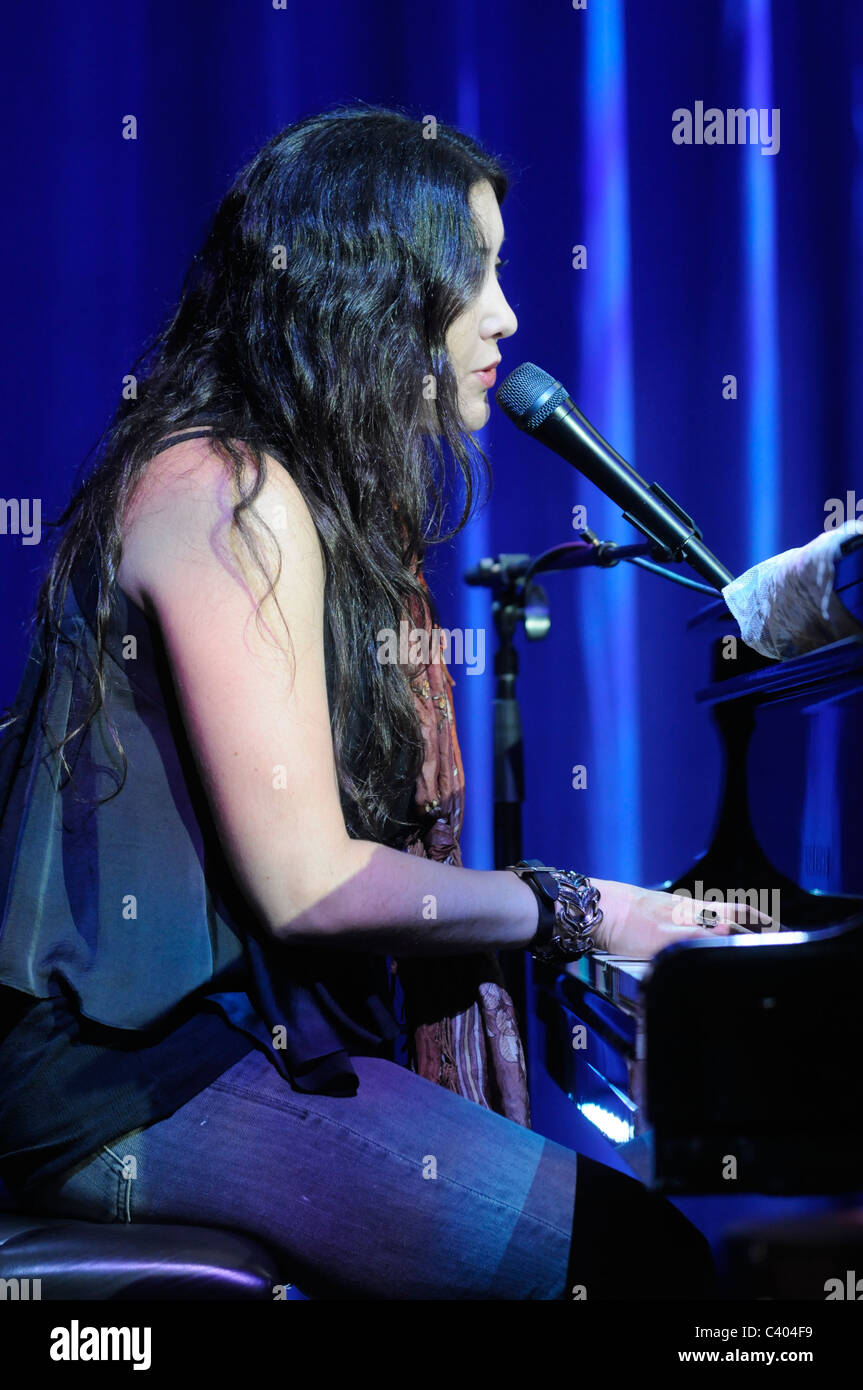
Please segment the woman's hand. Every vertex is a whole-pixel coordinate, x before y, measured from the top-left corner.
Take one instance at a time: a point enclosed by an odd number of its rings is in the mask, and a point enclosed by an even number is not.
[[[680,940],[728,936],[732,931],[769,930],[775,927],[770,917],[744,903],[709,902],[666,892],[650,890],[622,882],[601,880],[591,876],[590,880],[600,891],[599,905],[603,912],[603,921],[592,933],[597,949],[615,955],[632,958],[649,958],[668,945]],[[696,924],[696,917],[701,911],[715,915],[716,924],[709,928]]]

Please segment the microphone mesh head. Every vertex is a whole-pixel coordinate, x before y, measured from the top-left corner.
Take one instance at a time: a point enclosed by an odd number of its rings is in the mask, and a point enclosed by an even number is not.
[[[532,431],[539,427],[554,411],[567,395],[565,388],[549,374],[529,361],[521,365],[507,376],[496,393],[497,402],[506,415],[522,430]]]

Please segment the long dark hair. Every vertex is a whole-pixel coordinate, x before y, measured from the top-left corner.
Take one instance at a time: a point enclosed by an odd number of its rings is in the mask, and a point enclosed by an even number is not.
[[[413,566],[421,564],[427,545],[449,539],[469,521],[489,472],[485,455],[462,421],[444,340],[449,326],[477,295],[487,271],[487,251],[469,209],[469,190],[484,179],[501,202],[508,186],[504,168],[470,138],[449,126],[377,106],[351,105],[308,117],[278,132],[244,167],[220,203],[185,277],[176,309],[133,364],[134,399],[123,399],[95,450],[95,464],[54,526],[65,528],[38,594],[35,622],[48,635],[47,685],[56,668],[60,624],[72,567],[82,551],[91,552],[99,580],[95,628],[98,654],[85,720],[55,746],[68,772],[63,746],[106,705],[103,646],[121,554],[123,509],[157,443],[167,435],[203,421],[212,426],[215,449],[232,471],[239,497],[232,522],[270,582],[244,514],[266,481],[264,451],[286,469],[304,495],[320,537],[326,561],[326,600],[335,658],[332,728],[340,790],[349,832],[375,839],[396,839],[423,757],[422,735],[405,670],[378,660],[376,634],[428,609]],[[464,506],[455,527],[444,533],[450,460],[464,481]],[[243,491],[250,456],[255,465],[254,485]],[[428,428],[431,381],[437,426]],[[126,769],[126,756],[109,718],[111,734]]]

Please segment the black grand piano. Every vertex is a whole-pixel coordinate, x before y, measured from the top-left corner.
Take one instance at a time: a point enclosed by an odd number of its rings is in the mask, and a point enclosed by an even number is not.
[[[724,768],[719,809],[710,848],[690,869],[659,887],[705,897],[715,888],[771,913],[781,926],[766,933],[681,942],[645,962],[595,954],[558,971],[534,966],[535,1005],[544,1038],[546,1068],[575,1105],[649,1186],[665,1193],[825,1194],[863,1190],[863,1117],[861,1113],[863,920],[863,637],[850,637],[781,663],[761,656],[739,641],[728,643],[737,626],[720,600],[693,621],[712,642],[712,676],[695,698],[712,712],[722,740]],[[846,610],[863,623],[863,536],[853,536],[837,561],[835,591]],[[782,844],[783,866],[777,868],[763,842],[777,836],[771,809],[770,762],[781,771],[775,795],[792,801],[800,829],[797,845]]]

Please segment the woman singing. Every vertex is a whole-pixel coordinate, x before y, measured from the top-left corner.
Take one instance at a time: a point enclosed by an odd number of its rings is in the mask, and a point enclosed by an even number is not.
[[[89,475],[72,497],[40,592],[31,651],[0,745],[0,1174],[22,1208],[95,1221],[207,1224],[251,1234],[274,1249],[287,1278],[313,1298],[489,1300],[716,1296],[708,1244],[675,1208],[634,1181],[531,1130],[522,1044],[495,953],[519,947],[562,962],[594,947],[642,957],[706,928],[674,924],[678,897],[569,873],[462,868],[459,849],[465,787],[444,661],[386,660],[386,638],[404,619],[428,634],[438,621],[421,569],[427,544],[452,536],[471,517],[487,463],[473,435],[488,420],[487,375],[517,324],[497,277],[506,176],[497,162],[461,133],[378,108],[350,107],[303,120],[275,135],[241,172],[218,208],[171,319],[124,379],[123,398]],[[464,479],[467,500],[455,531],[442,533],[449,462]],[[733,906],[712,933],[729,931]]]

